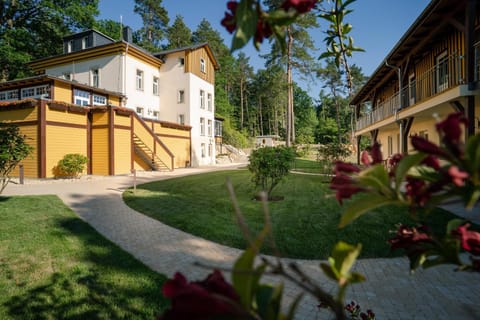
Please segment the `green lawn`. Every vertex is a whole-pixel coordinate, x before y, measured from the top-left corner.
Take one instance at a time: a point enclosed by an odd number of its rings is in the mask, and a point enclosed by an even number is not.
[[[335,200],[322,177],[312,175],[290,174],[287,180],[274,190],[274,195],[284,195],[286,200],[269,204],[276,243],[284,256],[299,258],[326,258],[337,241],[342,240],[352,243],[363,243],[362,257],[388,257],[392,256],[386,241],[393,235],[388,231],[395,230],[398,223],[414,223],[407,216],[404,208],[392,207],[384,208],[373,213],[366,214],[344,229],[337,228],[342,209]],[[252,200],[254,190],[250,181],[252,175],[246,170],[235,170],[210,173],[154,182],[138,186],[136,194],[131,190],[124,192],[124,199],[129,206],[167,224],[190,233],[233,247],[244,248],[245,242],[235,222],[232,204],[225,186],[227,176],[232,180],[242,210],[251,228],[258,231],[263,227],[263,213],[259,202]],[[434,231],[443,230],[443,225],[454,216],[442,210],[435,210],[429,219]],[[263,252],[272,253],[268,248],[263,248]]]
[[[23,197],[0,197],[0,319],[154,319],[167,304],[161,293],[161,287],[166,278],[154,272],[127,253],[104,238],[91,227],[80,219],[55,196],[27,196]]]
[[[300,158],[296,158],[293,166],[293,170],[306,173],[325,173],[326,170],[320,162],[315,160]],[[327,170],[330,171],[332,170]]]

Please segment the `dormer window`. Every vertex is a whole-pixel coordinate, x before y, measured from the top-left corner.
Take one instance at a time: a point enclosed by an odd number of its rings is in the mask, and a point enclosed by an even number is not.
[[[200,58],[200,71],[204,73],[206,72],[205,69],[206,71],[205,66],[205,60],[202,58]]]
[[[99,87],[99,83],[100,79],[99,78],[99,69],[92,69],[91,72],[91,85],[94,87]]]
[[[82,41],[82,49],[84,49],[88,48],[88,36],[87,36],[83,38]]]
[[[70,40],[69,42],[68,40],[67,47],[67,52],[69,53],[73,51],[74,47],[74,40]]]

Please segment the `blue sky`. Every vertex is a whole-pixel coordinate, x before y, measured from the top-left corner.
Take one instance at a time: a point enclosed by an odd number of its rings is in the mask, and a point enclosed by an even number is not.
[[[366,52],[356,53],[351,62],[361,67],[365,75],[369,76],[378,66],[430,1],[426,0],[358,0],[352,4],[353,13],[347,16],[347,21],[353,25],[352,35],[355,45],[364,48]],[[182,15],[185,22],[191,30],[195,30],[200,21],[205,18],[210,22],[213,28],[219,31],[229,47],[231,40],[231,35],[219,24],[226,10],[227,0],[163,0],[162,4],[168,12],[172,23],[176,15]],[[134,29],[138,29],[142,23],[140,17],[133,12],[134,0],[99,0],[100,19],[109,19],[120,21],[120,16],[122,16],[123,23],[130,26]],[[263,68],[263,60],[257,56],[259,55],[250,42],[243,51],[250,57],[250,61],[255,69]],[[319,30],[311,30],[310,34],[320,50],[324,49],[323,39],[324,35],[325,23],[320,20],[321,25]],[[314,98],[318,97],[319,88],[316,83],[303,82],[301,86]],[[268,44],[266,41],[262,47],[262,53],[268,52]]]

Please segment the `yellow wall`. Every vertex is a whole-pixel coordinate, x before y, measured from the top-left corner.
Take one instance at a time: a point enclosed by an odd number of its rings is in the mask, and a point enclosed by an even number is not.
[[[127,174],[131,172],[131,135],[130,130],[119,129],[115,129],[114,140],[114,147],[115,159],[114,163],[115,167],[115,174]]]
[[[174,167],[179,168],[187,166],[187,163],[191,165],[190,152],[190,140],[184,139],[173,138],[165,137],[160,137],[161,140],[174,155],[175,156],[174,161]]]
[[[109,143],[108,128],[92,128],[92,157],[91,161],[92,165],[92,174],[97,175],[109,175]]]
[[[80,125],[84,125],[86,126],[88,120],[87,118],[87,114],[85,113],[80,113],[70,112],[66,110],[58,110],[47,108],[46,113],[46,120],[49,121],[53,121],[66,123]]]
[[[109,117],[109,113],[107,112],[94,112],[92,118],[92,124],[93,126],[98,125],[107,125],[108,123]]]
[[[68,103],[72,103],[72,93],[71,86],[70,84],[58,81],[55,81],[55,85],[53,89],[54,91],[53,96],[55,101],[60,101]]]
[[[87,142],[86,129],[47,125],[46,128],[46,176],[50,177],[54,176],[53,168],[57,166],[58,161],[62,159],[66,154],[75,153],[81,154],[87,157]],[[82,173],[86,173],[86,169],[85,171]]]
[[[115,125],[119,125],[126,126],[130,127],[131,125],[131,120],[130,116],[122,115],[120,115],[115,113],[114,122]]]
[[[151,167],[147,164],[136,154],[134,154],[134,169],[137,170],[147,171],[151,171]]]
[[[38,151],[37,147],[38,135],[38,125],[33,125],[31,126],[20,126],[20,132],[27,136],[26,143],[33,147],[31,154],[25,159],[20,162],[19,164],[24,166],[24,176],[28,178],[38,178]],[[19,176],[19,165],[11,173],[12,176]]]
[[[3,109],[3,111],[1,106],[0,109],[0,121],[5,122],[9,122],[28,121],[36,121],[38,117],[38,107],[15,110],[9,110]]]

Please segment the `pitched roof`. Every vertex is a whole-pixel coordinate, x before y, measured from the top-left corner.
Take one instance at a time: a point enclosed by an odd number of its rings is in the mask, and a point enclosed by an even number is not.
[[[213,63],[215,69],[217,70],[221,67],[220,66],[211,48],[206,41],[202,43],[200,43],[180,48],[169,49],[154,53],[153,55],[163,60],[164,57],[170,54],[178,52],[187,51],[191,51],[196,50],[200,48],[205,47],[209,56]]]

